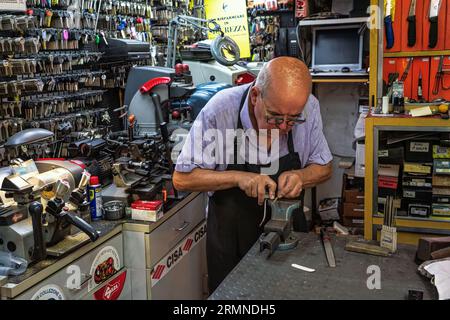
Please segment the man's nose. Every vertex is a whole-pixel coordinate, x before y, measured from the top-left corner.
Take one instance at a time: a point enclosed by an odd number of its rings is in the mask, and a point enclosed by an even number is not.
[[[283,131],[287,131],[288,130],[288,126],[286,122],[287,121],[283,121],[278,127],[279,129]]]

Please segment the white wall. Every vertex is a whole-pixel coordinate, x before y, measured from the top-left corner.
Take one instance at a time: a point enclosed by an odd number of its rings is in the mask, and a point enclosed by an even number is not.
[[[341,156],[350,157],[354,157],[355,153],[352,145],[354,138],[354,128],[358,118],[359,90],[360,84],[320,84],[315,84],[315,94],[320,103],[324,130],[323,130],[334,158],[333,163],[333,177],[328,181],[317,187],[317,202],[325,198],[341,196],[342,180],[344,170],[338,167]],[[310,191],[308,190],[305,198],[307,206],[311,208],[311,200]]]

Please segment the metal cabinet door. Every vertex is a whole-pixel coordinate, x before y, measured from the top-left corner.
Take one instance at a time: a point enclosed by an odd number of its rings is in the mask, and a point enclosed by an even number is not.
[[[13,299],[26,300],[33,299],[42,300],[76,300],[81,298],[111,277],[107,272],[113,268],[117,272],[121,270],[124,266],[123,251],[123,239],[122,234],[119,234],[110,239],[58,271]],[[69,287],[72,282],[70,276],[76,276],[74,272],[80,272],[80,276],[79,287],[72,289]]]
[[[198,300],[206,298],[206,276],[207,272],[206,257],[206,222],[204,219],[190,234],[168,252],[151,270],[147,270],[148,299],[159,299]]]

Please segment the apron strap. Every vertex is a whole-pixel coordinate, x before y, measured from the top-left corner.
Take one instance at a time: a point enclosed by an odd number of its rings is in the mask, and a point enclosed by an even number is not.
[[[245,101],[248,95],[248,93],[253,85],[250,85],[245,91],[241,99],[238,115],[238,121],[237,128],[239,129],[243,129],[243,128],[240,115],[241,115],[241,112],[244,106]]]
[[[295,152],[293,140],[292,130],[290,130],[288,134],[288,150],[289,154],[294,154]]]

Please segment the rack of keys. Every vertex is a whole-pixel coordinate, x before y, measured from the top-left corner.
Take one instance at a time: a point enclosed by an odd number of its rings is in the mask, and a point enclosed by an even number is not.
[[[250,40],[252,48],[253,61],[269,61],[275,57],[275,44],[278,38],[278,33],[280,26],[280,18],[277,16],[259,16],[253,18],[251,24],[251,30]]]

